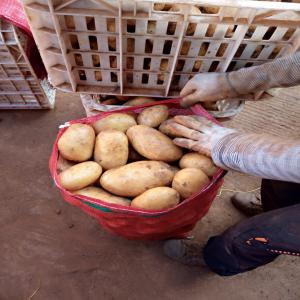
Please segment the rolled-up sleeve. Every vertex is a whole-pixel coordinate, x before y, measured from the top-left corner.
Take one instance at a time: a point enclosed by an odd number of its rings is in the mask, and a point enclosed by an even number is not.
[[[284,139],[277,137],[264,134],[255,134],[233,133],[225,136],[213,145],[212,154],[212,159],[216,165],[225,169],[230,169],[257,176],[268,179],[296,182],[300,183],[300,139]]]
[[[300,52],[296,52],[295,54],[286,56],[264,64],[257,66],[247,68],[243,68],[239,70],[228,73],[228,77],[229,83],[236,92],[238,94],[248,94],[276,87],[285,87],[294,86],[300,84]]]

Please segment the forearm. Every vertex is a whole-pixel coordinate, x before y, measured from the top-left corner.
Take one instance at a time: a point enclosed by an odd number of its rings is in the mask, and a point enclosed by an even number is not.
[[[255,134],[233,133],[219,140],[212,148],[212,156],[214,163],[218,166],[226,169],[230,169],[257,176],[264,178],[294,182],[300,182],[300,140],[289,140],[263,134]]]
[[[273,88],[278,87],[285,87],[294,86],[300,84],[300,52],[296,52],[295,54],[280,58],[268,63],[263,64],[263,65],[240,69],[240,70],[228,73],[227,77],[229,85],[235,90],[237,94],[248,94]]]

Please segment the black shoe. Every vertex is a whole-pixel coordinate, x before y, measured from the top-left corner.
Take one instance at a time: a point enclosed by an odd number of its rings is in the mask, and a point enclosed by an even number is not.
[[[170,258],[179,262],[186,265],[193,266],[205,266],[205,263],[202,256],[203,249],[200,245],[187,240],[169,240],[164,243],[164,254]]]
[[[248,216],[253,216],[262,213],[263,211],[262,205],[260,199],[255,196],[254,194],[250,193],[243,193],[239,192],[232,196],[231,199],[232,204],[239,210]]]

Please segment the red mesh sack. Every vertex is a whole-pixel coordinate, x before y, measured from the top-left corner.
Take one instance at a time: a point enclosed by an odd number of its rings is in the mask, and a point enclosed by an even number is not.
[[[85,212],[96,219],[101,225],[110,232],[128,239],[153,240],[172,238],[180,238],[185,236],[193,229],[197,222],[207,213],[223,182],[222,178],[226,172],[221,169],[217,170],[207,186],[191,197],[183,201],[175,207],[161,211],[148,211],[136,208],[107,203],[100,200],[80,195],[75,195],[65,189],[60,185],[59,178],[57,171],[58,149],[57,143],[61,136],[70,124],[79,123],[90,124],[113,113],[133,111],[139,113],[143,108],[160,104],[168,105],[170,115],[189,115],[194,114],[204,116],[216,122],[201,106],[197,105],[190,109],[184,109],[180,107],[178,100],[167,100],[134,107],[122,109],[115,111],[102,113],[95,116],[68,122],[60,130],[57,136],[50,159],[49,164],[51,174],[64,199],[71,204],[79,207]]]

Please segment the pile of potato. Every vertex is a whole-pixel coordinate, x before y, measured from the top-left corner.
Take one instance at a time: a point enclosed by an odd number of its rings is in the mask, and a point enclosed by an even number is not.
[[[168,107],[164,105],[145,107],[139,115],[133,112],[123,113],[115,113],[101,119],[90,125],[84,124],[73,124],[63,133],[58,142],[59,156],[57,167],[61,186],[73,193],[101,200],[105,202],[149,210],[161,210],[174,207],[181,201],[189,197],[200,190],[209,183],[209,179],[214,173],[216,169],[211,159],[195,152],[185,153],[183,149],[175,145],[169,135],[173,135],[170,125],[172,119],[169,115]]]

